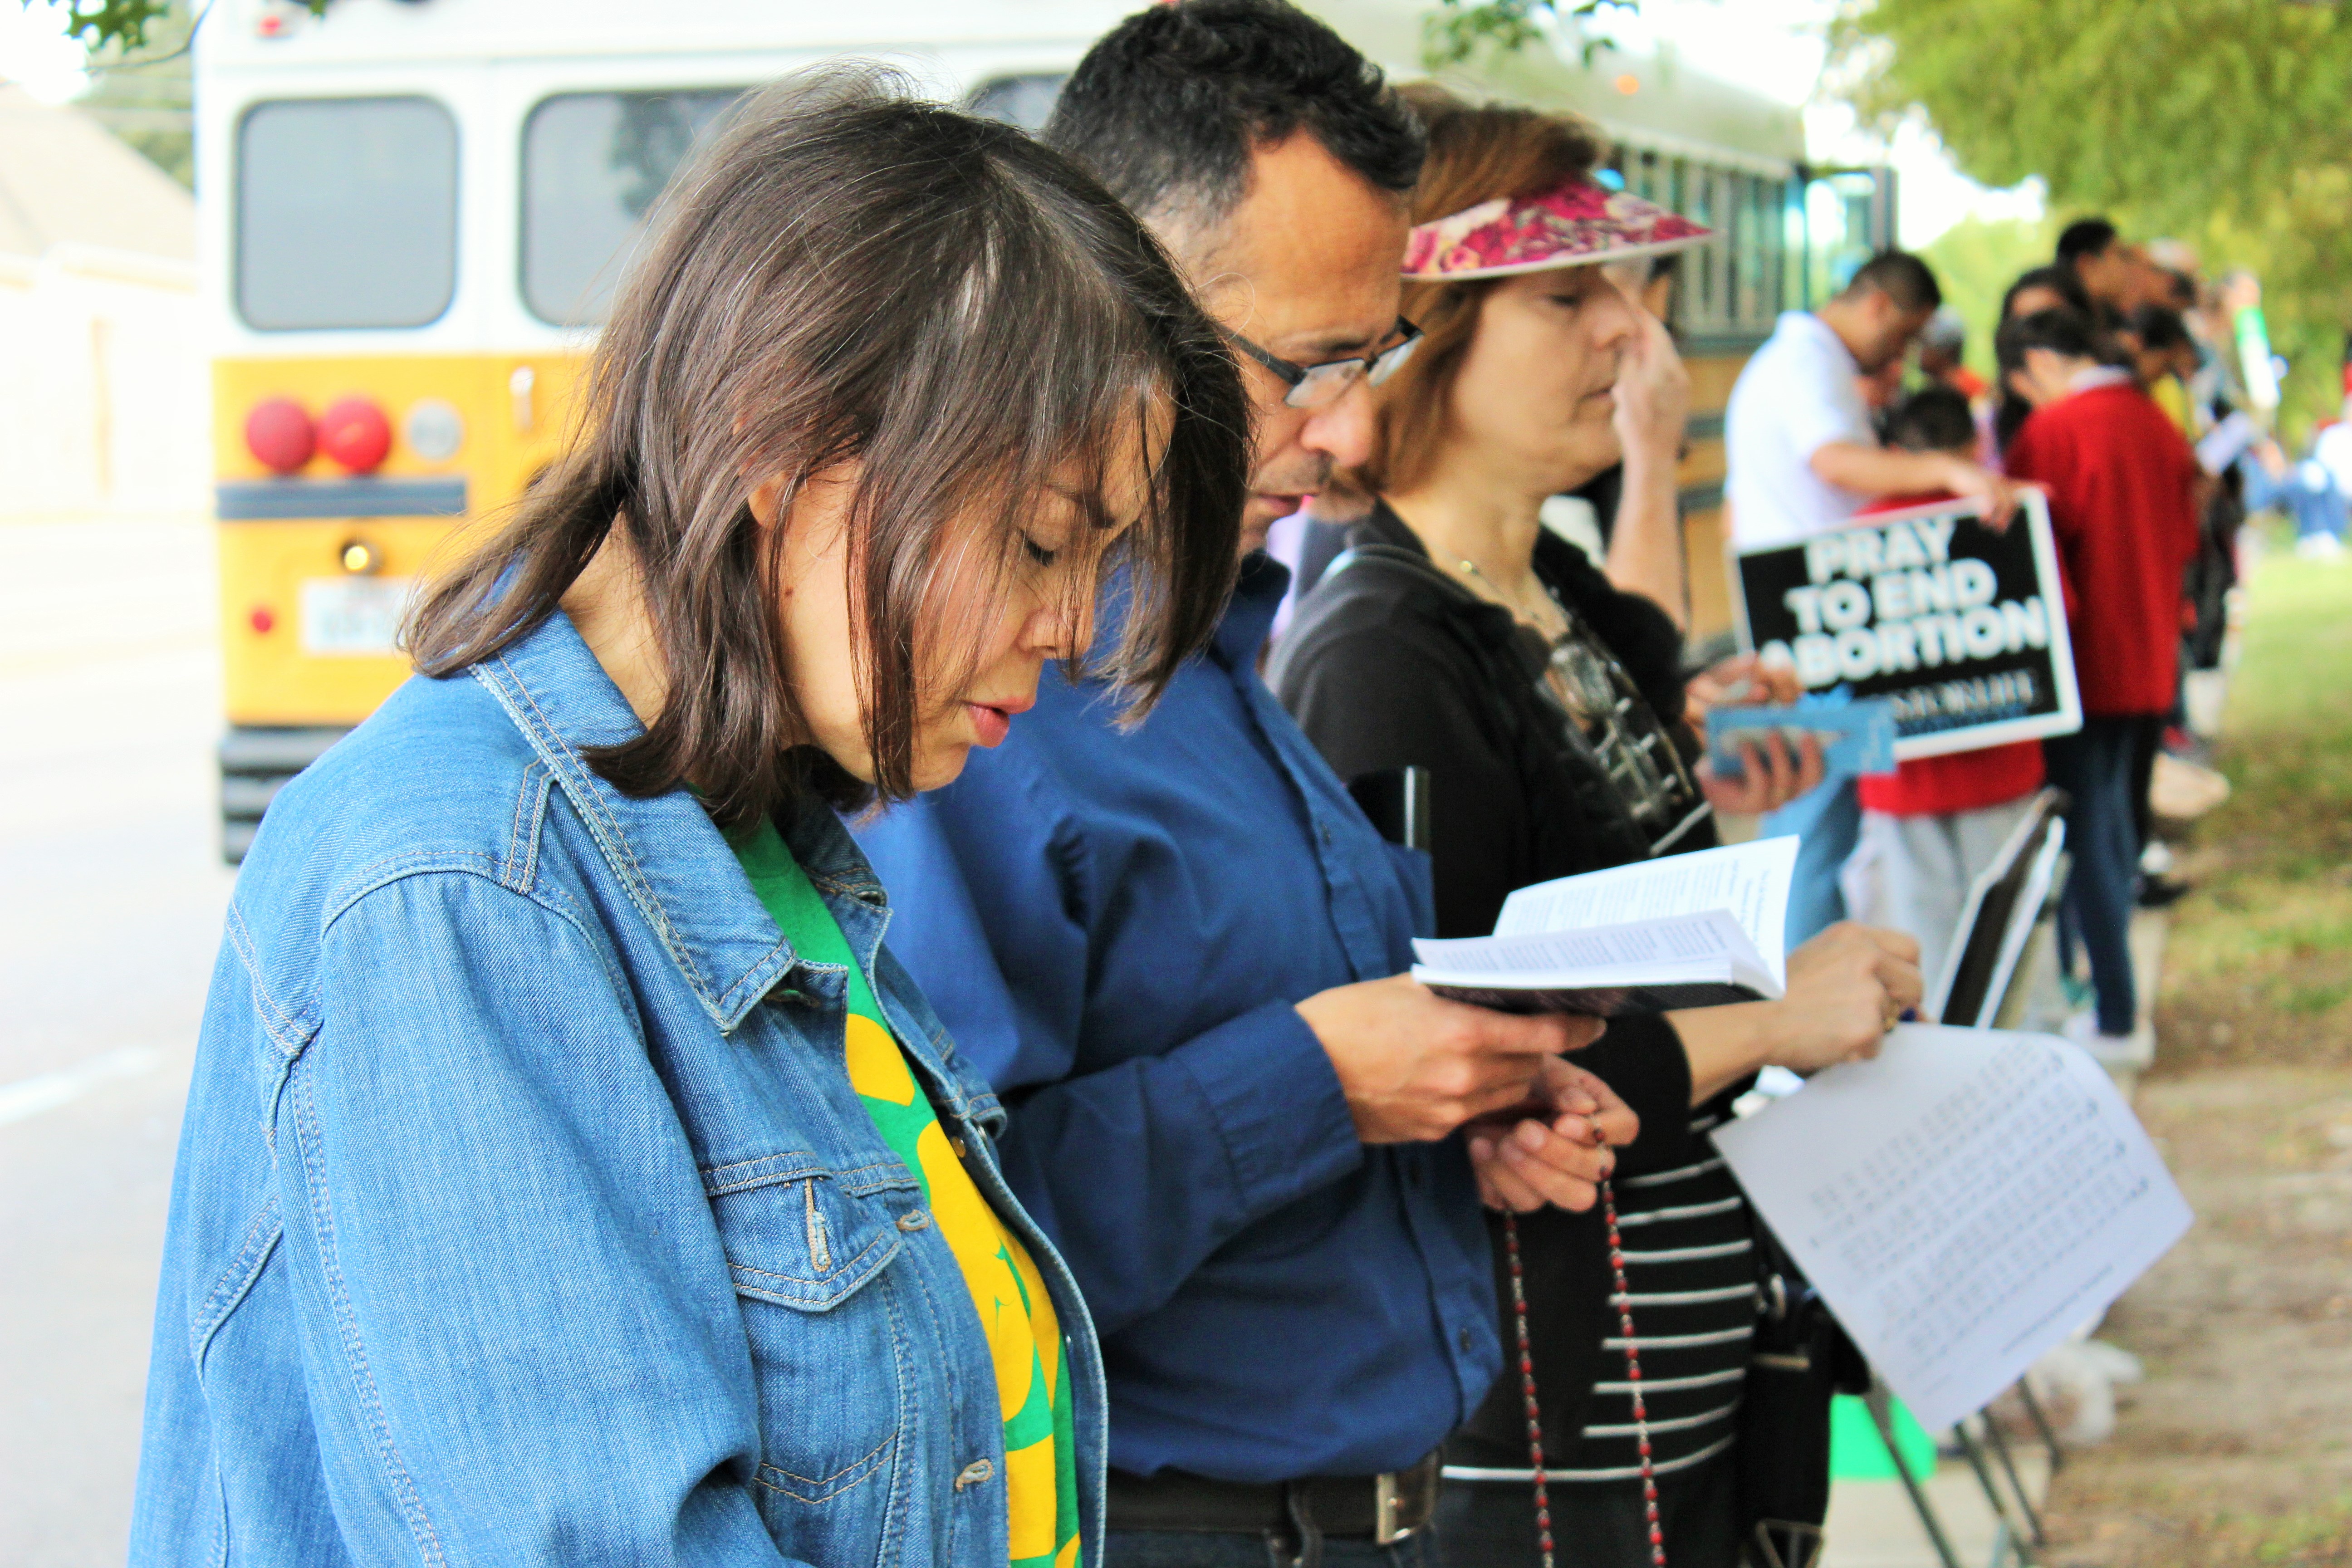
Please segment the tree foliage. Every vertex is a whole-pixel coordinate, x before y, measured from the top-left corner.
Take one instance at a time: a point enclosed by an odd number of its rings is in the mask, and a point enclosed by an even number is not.
[[[76,100],[79,107],[184,186],[193,189],[194,182],[191,62],[188,50],[193,17],[187,0],[164,0],[163,12],[147,19],[146,47],[130,49],[118,42],[89,48],[89,84]]]
[[[150,45],[149,28],[173,11],[173,0],[39,0],[63,14],[66,34],[94,52],[110,47],[123,50],[141,50]],[[313,15],[324,16],[329,0],[300,0]],[[19,0],[28,11],[37,0]]]
[[[2304,416],[2336,401],[2336,361],[2352,312],[2352,7],[2285,0],[1854,0],[1833,34],[1848,95],[1866,116],[1889,117],[1920,107],[1969,175],[2002,187],[2039,174],[2058,209],[2106,212],[2134,235],[2170,234],[2197,242],[2210,268],[2246,265],[2263,274],[2273,333],[2303,367],[2288,387]]]
[[[1464,62],[1487,49],[1508,54],[1548,37],[1548,24],[1589,18],[1606,11],[1637,12],[1640,0],[1438,0],[1437,6],[1423,17],[1423,64],[1432,70]],[[1598,43],[1588,38],[1582,46],[1588,62]]]

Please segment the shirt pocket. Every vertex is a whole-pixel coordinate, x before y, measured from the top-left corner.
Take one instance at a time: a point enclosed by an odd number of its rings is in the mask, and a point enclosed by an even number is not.
[[[908,1432],[916,1377],[906,1316],[921,1300],[890,1266],[904,1252],[908,1227],[929,1225],[919,1190],[898,1162],[845,1172],[827,1169],[807,1153],[784,1153],[708,1169],[701,1173],[742,1311],[760,1392],[762,1451],[757,1489],[763,1517],[789,1555],[819,1562],[849,1560],[881,1525],[902,1458],[917,1450]]]

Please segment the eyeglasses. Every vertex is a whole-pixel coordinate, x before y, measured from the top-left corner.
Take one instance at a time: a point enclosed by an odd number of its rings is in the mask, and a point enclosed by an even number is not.
[[[1239,333],[1223,329],[1233,345],[1289,385],[1283,403],[1291,408],[1310,409],[1327,406],[1344,394],[1359,375],[1377,386],[1401,368],[1423,336],[1421,329],[1400,316],[1392,331],[1402,335],[1400,341],[1371,354],[1303,366],[1276,356]]]

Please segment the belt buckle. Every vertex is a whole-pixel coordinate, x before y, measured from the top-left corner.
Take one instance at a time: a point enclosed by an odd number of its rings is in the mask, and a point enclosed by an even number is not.
[[[1400,1528],[1398,1522],[1401,1501],[1397,1473],[1384,1472],[1373,1477],[1374,1497],[1372,1540],[1376,1545],[1386,1547],[1392,1544],[1412,1533],[1411,1530]]]

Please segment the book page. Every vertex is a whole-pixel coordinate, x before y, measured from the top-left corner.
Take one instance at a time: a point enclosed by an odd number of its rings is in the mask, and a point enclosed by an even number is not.
[[[1636,968],[1658,978],[1728,977],[1734,962],[1757,963],[1742,929],[1725,910],[1714,910],[1696,914],[1592,930],[1541,931],[1516,936],[1443,940],[1417,939],[1413,943],[1419,968],[1462,975],[1537,974],[1580,980],[1589,973],[1599,976],[1595,984],[1616,980],[1615,971]]]
[[[1799,840],[1792,835],[1671,857],[1525,887],[1509,895],[1495,930],[1498,938],[1626,924],[1721,910],[1729,910],[1778,984],[1785,984],[1785,915]]]
[[[1878,1058],[1829,1068],[1794,1094],[1713,1134],[1744,1189],[1874,1368],[1930,1432],[1979,1410],[2076,1327],[2098,1315],[2185,1233],[2192,1215],[2163,1163],[2105,1071],[2082,1049],[2052,1037],[1906,1025],[1893,1031]]]

